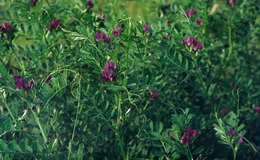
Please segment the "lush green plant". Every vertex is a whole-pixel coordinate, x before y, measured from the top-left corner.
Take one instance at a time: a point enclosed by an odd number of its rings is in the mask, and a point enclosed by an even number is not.
[[[258,123],[260,116],[260,80],[259,63],[260,1],[220,0],[211,1],[203,0],[191,1],[164,0],[138,1],[100,0],[41,0],[2,0],[0,14],[0,115],[0,159],[114,159],[184,159],[193,160],[212,159],[216,160],[243,159],[260,159],[258,151],[260,147],[260,127]]]

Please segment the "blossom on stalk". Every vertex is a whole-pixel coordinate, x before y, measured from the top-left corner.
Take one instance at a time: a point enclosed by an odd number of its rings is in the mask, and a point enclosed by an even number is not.
[[[119,26],[116,26],[116,29],[112,31],[113,36],[116,37],[120,36],[121,33],[119,29]]]
[[[238,141],[237,143],[239,146],[242,142],[243,144],[243,138],[244,137],[240,136]]]
[[[256,113],[260,113],[260,106],[256,107],[255,106],[255,111]]]
[[[87,11],[94,7],[94,4],[92,0],[88,0],[86,7]]]
[[[13,78],[15,82],[17,92],[18,91],[23,89],[26,90],[30,90],[32,89],[34,85],[34,81],[32,80],[31,79],[27,85],[27,82],[26,84],[24,80],[21,76],[17,75],[14,75]]]
[[[233,138],[236,134],[234,130],[230,130],[229,133],[229,135]]]
[[[31,0],[30,3],[31,7],[36,7],[36,2],[37,4],[38,0]]]
[[[190,143],[190,139],[195,137],[197,134],[197,130],[191,130],[191,129],[189,126],[186,133],[185,131],[182,137],[181,136],[180,142],[181,144],[185,144],[186,147],[188,147]]]
[[[55,30],[53,29],[57,30],[60,26],[61,28],[61,24],[62,25],[58,19],[53,19],[50,24],[49,27],[50,31]]]
[[[46,83],[52,88],[53,88],[53,86],[50,82],[50,81],[52,78],[52,76],[48,76],[45,82]]]
[[[201,18],[198,18],[196,22],[197,25],[202,25],[203,23]]]
[[[191,18],[195,13],[196,15],[196,11],[192,8],[189,10],[187,10],[183,13],[185,14],[184,17],[187,18]]]
[[[227,4],[228,6],[236,3],[238,1],[236,0],[227,0]]]
[[[102,21],[106,20],[105,19],[105,15],[102,13],[101,12],[99,19]]]
[[[150,26],[149,25],[145,25],[144,23],[143,28],[144,33],[145,32],[150,30]]]
[[[117,67],[117,66],[114,62],[110,61],[106,63],[105,67],[106,71],[107,71],[111,72],[116,71]]]
[[[96,34],[95,38],[96,42],[98,42],[103,39],[105,43],[108,43],[109,44],[110,42],[110,38],[108,37],[106,37],[106,35],[102,33],[96,32]]]
[[[151,99],[152,100],[158,100],[159,99],[158,95],[154,90],[150,89],[149,92],[152,96]]]
[[[2,31],[4,33],[9,32],[12,28],[9,22],[4,22],[0,27],[0,31]]]
[[[102,75],[101,82],[103,83],[107,82],[111,82],[116,81],[116,77],[113,73],[115,70],[116,72],[117,66],[114,62],[110,61],[108,62],[107,62],[105,66],[105,70],[101,71],[101,77]]]
[[[183,46],[187,46],[186,45],[189,47],[193,46],[192,47],[192,49],[195,51],[199,51],[203,49],[202,45],[196,40],[191,36],[190,36],[186,39],[188,40],[184,40],[183,38],[182,42]]]
[[[171,137],[173,136],[168,135],[168,139],[172,140],[170,141],[175,141],[175,138]]]
[[[229,110],[225,108],[221,110],[221,116],[224,117],[229,114]]]

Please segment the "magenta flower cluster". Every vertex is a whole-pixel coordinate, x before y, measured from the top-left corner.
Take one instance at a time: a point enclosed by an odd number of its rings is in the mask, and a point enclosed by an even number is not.
[[[149,92],[152,96],[150,100],[158,100],[159,98],[157,93],[152,89],[150,89]]]
[[[113,36],[115,37],[119,37],[121,34],[119,27],[120,26],[116,26],[116,29],[112,31]]]
[[[92,0],[88,0],[86,7],[87,11],[88,11],[95,6],[94,5],[94,4]]]
[[[197,130],[191,130],[191,129],[189,126],[186,133],[185,131],[182,137],[181,136],[180,142],[181,144],[185,144],[186,147],[188,147],[190,143],[190,139],[195,137],[197,134]]]
[[[220,112],[222,117],[224,117],[228,115],[229,114],[229,110],[225,108],[220,111],[222,112]]]
[[[36,7],[36,2],[37,4],[38,0],[31,0],[30,3],[30,4],[32,7]]]
[[[195,39],[191,36],[189,36],[187,40],[182,40],[182,43],[184,46],[193,47],[194,52],[195,51],[199,51],[203,49],[202,45],[198,42],[199,41]]]
[[[236,3],[238,1],[236,0],[227,0],[227,5],[231,5]]]
[[[61,28],[61,24],[62,25],[58,19],[53,19],[49,25],[50,32],[51,30],[52,32],[55,28],[56,31],[60,26]]]
[[[197,13],[196,12],[192,7],[190,10],[185,10],[184,15],[185,18],[190,18]]]
[[[143,28],[144,33],[145,32],[150,30],[150,26],[149,25],[145,25],[144,23]]]
[[[9,32],[12,28],[9,22],[4,22],[0,27],[0,31],[2,31],[4,33]]]
[[[116,77],[113,73],[117,70],[117,66],[114,62],[110,61],[108,62],[107,62],[105,66],[105,70],[101,71],[101,77],[102,75],[101,82],[103,83],[107,82],[111,82],[116,81]]]
[[[108,38],[105,34],[97,32],[96,33],[96,37],[95,38],[96,42],[98,42],[103,39],[105,43],[109,44],[111,40],[109,36]]]
[[[13,78],[15,82],[17,92],[18,91],[23,89],[26,90],[30,90],[32,89],[34,85],[34,81],[32,80],[31,80],[27,83],[26,84],[24,80],[21,76],[17,75],[14,75]]]

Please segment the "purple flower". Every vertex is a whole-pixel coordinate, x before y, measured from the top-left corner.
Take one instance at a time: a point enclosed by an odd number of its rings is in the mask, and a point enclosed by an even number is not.
[[[196,22],[197,25],[202,25],[203,23],[201,18],[198,18]]]
[[[255,106],[255,111],[256,113],[260,113],[260,106],[256,107]]]
[[[149,91],[151,95],[152,95],[151,100],[158,100],[159,99],[158,95],[154,90],[150,89]]]
[[[96,37],[95,38],[96,42],[99,42],[101,38],[101,34],[98,32],[96,32]]]
[[[103,83],[107,82],[111,82],[116,81],[116,77],[113,73],[115,70],[116,72],[117,66],[114,62],[110,61],[108,62],[107,62],[105,66],[105,70],[101,71],[102,79],[101,77],[101,82]]]
[[[196,15],[196,11],[192,8],[189,10],[187,10],[183,13],[185,14],[184,17],[187,18],[191,18],[195,13]]]
[[[32,7],[36,7],[36,2],[37,4],[38,0],[31,0],[30,3]]]
[[[102,21],[106,20],[105,19],[105,15],[102,13],[101,12],[99,19]]]
[[[187,147],[188,147],[190,143],[190,139],[195,137],[197,134],[197,130],[191,130],[191,129],[189,126],[187,132],[184,132],[183,136],[181,137],[180,142],[181,144],[185,144],[186,146]]]
[[[172,140],[170,141],[175,141],[175,138],[171,137],[173,136],[168,135],[168,139]]]
[[[192,45],[195,40],[192,36],[189,36],[187,40],[187,45],[190,46]]]
[[[221,116],[224,117],[229,114],[229,110],[225,108],[221,110]]]
[[[202,50],[202,45],[196,40],[194,40],[193,45],[193,50],[195,51]]]
[[[227,0],[227,5],[231,5],[236,3],[238,1],[236,0]]]
[[[58,29],[61,25],[60,21],[57,19],[53,19],[50,24],[49,27],[50,31],[52,31],[54,29]]]
[[[92,0],[90,0],[87,2],[86,9],[88,10],[94,7],[94,4]]]
[[[167,21],[168,26],[171,26],[171,22],[172,21],[168,20]]]
[[[111,82],[116,81],[116,76],[109,72],[110,71],[105,70],[103,71],[101,71],[102,78],[101,79],[102,84],[103,83],[107,82]]]
[[[52,88],[53,88],[53,86],[50,82],[50,81],[52,78],[52,76],[48,76],[45,82],[46,83]]]
[[[34,85],[34,81],[32,80],[30,80],[28,84],[24,82],[24,80],[21,76],[17,75],[14,75],[13,78],[15,82],[17,92],[18,91],[23,89],[26,90],[30,90],[32,89]]]
[[[112,33],[114,37],[116,37],[120,36],[121,33],[118,26],[116,26],[116,30],[113,30]]]
[[[27,87],[25,87],[27,90],[31,90],[32,89],[34,85],[34,81],[32,80],[31,79],[27,85],[25,82],[25,86]]]
[[[187,45],[187,41],[183,39],[182,42],[183,46]]]
[[[8,32],[12,29],[10,23],[9,22],[5,22],[1,25],[3,26],[0,26],[0,30],[4,33]]]
[[[230,130],[229,133],[229,135],[233,138],[236,134],[234,130]]]
[[[188,47],[193,46],[193,50],[196,51],[202,50],[203,48],[201,44],[191,36],[189,36],[187,40],[184,40],[183,38],[182,43],[185,47],[187,44]]]
[[[144,33],[145,32],[150,30],[150,26],[149,25],[145,25],[144,23],[143,28]]]
[[[115,71],[117,68],[117,66],[114,62],[110,61],[106,63],[105,68],[106,71],[111,72]]]
[[[109,44],[111,40],[110,37],[105,37],[104,40],[104,42]]]
[[[242,142],[243,144],[243,138],[244,137],[240,136],[238,141],[237,143],[239,146]]]

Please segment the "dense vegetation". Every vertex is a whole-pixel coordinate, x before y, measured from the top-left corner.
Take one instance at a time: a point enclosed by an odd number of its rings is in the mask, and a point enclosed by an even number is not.
[[[173,159],[180,160],[255,160],[260,159],[260,123],[260,4],[259,0],[142,0],[135,1],[103,0],[0,0],[0,149],[0,159],[7,160],[54,159],[127,160],[146,160],[150,159],[167,160]]]

